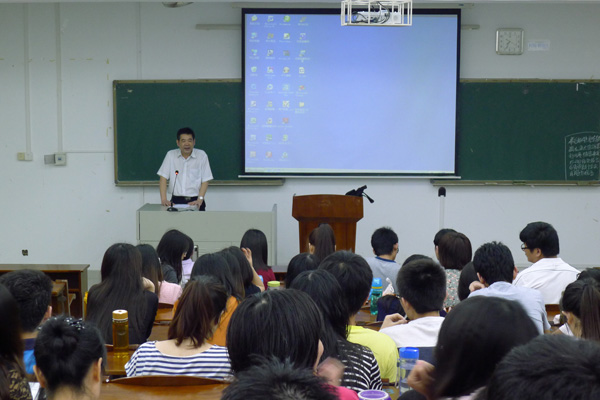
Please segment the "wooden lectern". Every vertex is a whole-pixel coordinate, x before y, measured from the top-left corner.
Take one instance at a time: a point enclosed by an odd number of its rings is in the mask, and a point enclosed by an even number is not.
[[[356,224],[363,216],[363,201],[362,197],[343,195],[305,195],[303,196],[294,196],[293,201],[292,216],[299,221],[299,246],[300,252],[308,252],[308,237],[311,231],[322,223],[327,223],[332,226],[336,240],[336,250],[349,250],[354,251],[356,238]]]

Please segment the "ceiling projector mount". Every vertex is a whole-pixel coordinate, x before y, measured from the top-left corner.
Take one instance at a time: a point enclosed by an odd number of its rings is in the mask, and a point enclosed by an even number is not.
[[[341,26],[412,26],[412,0],[383,0],[379,1],[357,0],[343,0],[341,4]]]

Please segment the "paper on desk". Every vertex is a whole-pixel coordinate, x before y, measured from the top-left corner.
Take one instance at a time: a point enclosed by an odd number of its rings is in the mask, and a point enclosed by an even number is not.
[[[40,384],[37,382],[29,382],[30,392],[31,390],[32,399],[37,399],[38,394],[40,389]]]
[[[181,210],[182,211],[193,211],[198,209],[198,206],[191,206],[187,204],[174,204],[173,207]]]

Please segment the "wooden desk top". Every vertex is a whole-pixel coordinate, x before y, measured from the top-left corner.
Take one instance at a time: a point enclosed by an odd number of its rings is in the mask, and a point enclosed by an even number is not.
[[[163,386],[143,386],[125,385],[113,383],[103,383],[101,389],[100,399],[111,400],[120,400],[124,399],[131,400],[151,400],[155,399],[168,400],[190,400],[194,399],[207,400],[219,400],[223,390],[229,385],[225,384],[220,384],[196,386],[171,386],[167,387]]]
[[[116,356],[113,351],[107,351],[106,355],[105,370],[105,374],[112,376],[126,376],[125,368],[124,367],[131,357],[135,351],[130,348],[128,357]]]
[[[0,264],[0,271],[11,271],[23,269],[29,269],[42,271],[47,272],[79,271],[82,272],[89,268],[89,264]]]
[[[155,323],[165,322],[169,322],[172,321],[173,317],[173,308],[158,308],[157,311],[155,318]]]

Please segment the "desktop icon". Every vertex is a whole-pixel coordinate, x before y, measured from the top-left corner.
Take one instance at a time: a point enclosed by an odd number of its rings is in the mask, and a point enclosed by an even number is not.
[[[268,49],[267,52],[267,57],[272,56],[273,56],[273,52],[275,52],[271,49]]]
[[[273,90],[273,84],[267,84],[266,90],[270,91]]]
[[[272,66],[268,66],[267,69],[267,73],[273,73],[274,71]]]
[[[256,135],[252,134],[254,135],[250,135],[250,141],[256,141]]]
[[[301,91],[305,90],[305,85],[299,85],[299,88],[297,88]]]
[[[290,39],[290,33],[283,33],[283,39],[286,40]]]
[[[258,49],[251,49],[252,56],[257,56],[258,54]]]
[[[300,40],[305,40],[306,38],[306,33],[300,33]]]
[[[250,101],[250,105],[251,107],[255,107],[257,106],[257,102],[255,100],[251,100],[253,101]]]
[[[285,57],[289,57],[290,55],[290,51],[288,50],[283,50],[283,56]]]
[[[267,35],[267,39],[273,39],[274,37],[274,33],[268,33]]]
[[[299,21],[301,23],[307,22],[306,21],[307,17],[306,16],[302,16]]]
[[[253,84],[250,85],[250,89],[252,90],[256,90],[257,89],[257,85],[253,83]]]
[[[273,102],[272,101],[268,101],[267,103],[267,107],[270,108],[274,107],[273,106]]]
[[[282,137],[282,141],[288,141],[289,137],[289,136],[288,134],[284,134]]]
[[[267,118],[267,124],[272,124],[273,120],[272,122],[272,118],[268,117],[270,118]]]
[[[251,35],[251,39],[256,39],[258,35],[257,32],[252,32]]]
[[[282,88],[284,92],[285,91],[289,91],[290,89],[290,85],[288,84],[283,84]]]
[[[299,74],[304,74],[305,72],[305,68],[301,66],[300,68],[299,66]]]
[[[291,20],[291,19],[290,15],[285,15],[283,19],[284,22],[290,22]]]
[[[267,22],[272,22],[274,21],[274,17],[273,15],[269,15],[267,18]]]
[[[284,124],[288,124],[289,122],[289,117],[284,117],[283,116],[282,121]],[[286,141],[287,139],[287,135],[284,135],[284,136],[283,140]]]
[[[256,151],[250,151],[250,158],[255,158],[256,156]]]
[[[281,158],[284,159],[288,158],[288,154],[287,152],[283,152]]]
[[[251,117],[250,119],[250,123],[252,124],[256,124],[257,122],[257,118],[255,117]],[[255,140],[255,135],[252,135],[251,138],[251,140]],[[254,136],[254,139],[252,139],[252,136]]]
[[[272,153],[271,151],[267,151],[266,154],[266,158],[272,158]]]
[[[258,16],[256,15],[252,15],[251,20],[253,22],[257,21],[258,20]]]
[[[254,73],[258,72],[257,71],[257,67],[256,66],[252,66],[251,68],[251,72]]]
[[[288,100],[283,100],[282,103],[282,107],[287,108],[289,108],[290,104],[290,101]]]
[[[300,50],[299,55],[300,57],[304,57],[306,53],[306,50]]]
[[[287,66],[286,65],[283,69],[283,73],[285,74],[289,74],[290,70],[291,69]]]
[[[267,134],[266,137],[266,141],[272,141],[273,137],[272,134]]]
[[[302,108],[306,105],[305,104],[304,102],[299,102],[299,107]]]

